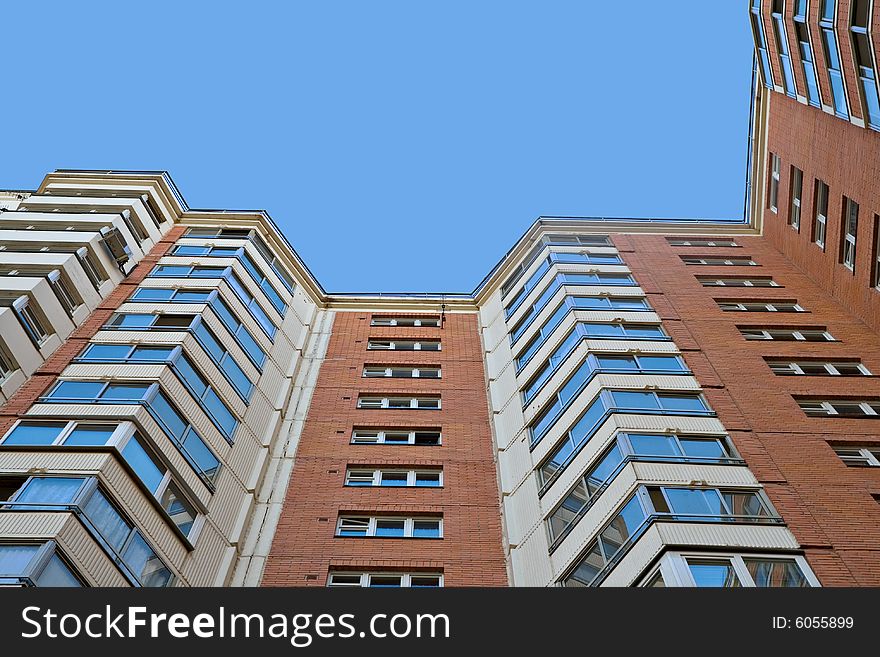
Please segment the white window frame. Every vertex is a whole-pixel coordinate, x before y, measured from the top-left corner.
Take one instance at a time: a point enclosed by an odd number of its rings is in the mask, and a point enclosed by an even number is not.
[[[741,246],[732,240],[718,240],[696,239],[690,240],[673,238],[668,240],[671,246],[684,246],[727,247],[731,248]]]
[[[441,401],[440,397],[414,397],[410,398],[404,397],[384,397],[364,396],[358,398],[357,408],[362,409],[369,409],[373,410],[378,409],[403,410],[411,409],[424,410],[441,410]],[[390,400],[403,400],[408,399],[410,404],[409,407],[390,406]],[[420,401],[429,400],[436,401],[438,405],[424,407],[419,405]],[[376,405],[366,406],[362,405],[365,400],[379,400],[380,405]]]
[[[815,214],[814,217],[814,233],[813,240],[824,252],[826,245],[827,223],[827,212],[830,190],[829,186],[822,180],[816,179],[816,183],[814,195]],[[819,210],[824,206],[824,213]]]
[[[781,159],[777,154],[770,153],[770,184],[768,194],[769,209],[774,213],[778,213],[778,197],[781,173]]]
[[[419,317],[412,318],[408,317],[389,317],[381,316],[371,318],[370,326],[385,326],[394,327],[398,326],[405,327],[429,327],[436,328],[440,327],[441,320],[439,316]]]
[[[412,351],[430,351],[435,352],[443,350],[439,340],[409,340],[403,339],[391,340],[369,339],[367,347],[368,350],[389,350]],[[403,349],[397,346],[400,344],[413,344],[413,349]],[[424,349],[422,345],[427,344],[436,345],[437,349]],[[378,346],[387,344],[389,346]]]
[[[801,367],[798,361],[792,361],[770,360],[768,364],[774,372],[778,374],[774,368],[787,365],[790,373],[795,375],[814,376],[818,376],[815,374],[807,374]],[[827,362],[811,361],[812,365],[821,365],[826,371],[828,375],[837,376],[843,376],[832,361]],[[860,362],[848,362],[847,365],[855,365],[863,376],[872,376],[871,372]],[[838,364],[844,364],[842,361]]]
[[[880,447],[873,447],[875,448],[839,445],[836,445],[831,447],[844,464],[849,467],[880,467]],[[860,457],[845,456],[840,454],[841,450],[856,451],[860,452]]]
[[[438,588],[443,588],[444,584],[444,577],[443,573],[434,572],[416,573],[384,572],[331,571],[328,575],[327,587],[336,588],[370,588],[371,577],[400,577],[402,589],[411,587],[413,578],[437,578],[439,583]],[[334,583],[333,580],[335,576],[344,577],[360,577],[359,583],[355,584],[347,583]]]
[[[348,515],[338,517],[335,536],[342,538],[402,538],[435,540],[443,538],[443,517],[412,517],[390,516],[367,516]],[[404,522],[403,536],[388,537],[376,536],[378,522],[400,522]],[[438,527],[438,537],[417,537],[413,535],[415,522],[436,522]],[[352,526],[365,527],[366,533],[361,536],[344,536],[340,533],[346,523],[353,523]]]
[[[369,486],[387,488],[403,487],[424,488],[443,488],[443,472],[442,468],[407,469],[403,468],[362,468],[355,466],[351,466],[347,469],[345,482],[345,486],[357,486],[351,482],[357,477],[357,481],[365,482],[369,481]],[[382,481],[384,474],[406,474],[406,483],[398,486],[383,485]],[[438,475],[438,483],[434,486],[417,486],[418,476],[427,475]]]
[[[773,278],[757,278],[753,279],[743,278],[720,278],[714,279],[700,276],[697,280],[705,287],[712,287],[716,286],[721,287],[781,287]],[[755,281],[759,281],[766,282],[766,285],[755,285]]]
[[[794,561],[812,588],[822,587],[803,555],[772,553],[741,553],[719,552],[704,553],[689,551],[686,552],[668,552],[663,555],[659,564],[642,577],[639,586],[647,586],[658,572],[662,575],[665,587],[689,587],[696,588],[696,583],[687,562],[688,558],[693,560],[729,562],[732,566],[742,588],[757,588],[745,564],[744,559],[750,559],[776,561]]]
[[[856,244],[858,225],[859,204],[848,197],[844,197],[844,209],[842,225],[842,264],[849,270],[854,273],[856,256]],[[853,208],[855,209],[855,226],[853,227],[850,220]],[[851,228],[854,228],[855,232],[850,232]]]
[[[874,217],[874,264],[873,262],[874,270],[873,275],[874,279],[873,283],[876,290],[880,291],[880,215],[875,214]]]
[[[437,366],[418,367],[404,366],[365,366],[363,372],[363,378],[417,378],[440,379],[442,375],[441,367]],[[409,377],[393,377],[393,371],[407,370],[411,372]],[[436,376],[424,376],[422,372],[436,372]]]
[[[19,369],[18,365],[6,354],[5,349],[0,348],[0,383],[6,381],[13,373]]]
[[[686,264],[691,265],[727,266],[757,266],[757,263],[752,259],[747,257],[737,258],[703,258],[699,257],[683,256],[682,259]]]
[[[771,303],[751,302],[742,302],[718,300],[719,307],[724,311],[733,312],[807,312],[798,303],[786,302]],[[791,310],[780,310],[781,306],[791,307]]]
[[[803,171],[791,165],[791,183],[790,196],[791,200],[789,218],[789,224],[795,231],[799,232],[801,221],[801,214],[803,190]]]
[[[833,401],[825,400],[798,400],[798,403],[804,413],[811,417],[823,417],[827,416],[838,417],[842,417],[852,419],[858,419],[861,417],[875,417],[880,416],[880,412],[872,407],[868,401],[846,400],[840,400],[841,403],[857,404],[864,413],[860,416],[840,415],[833,405]],[[821,414],[808,412],[804,406],[812,405],[816,408],[821,407],[825,412]],[[875,403],[880,407],[880,401]]]
[[[779,340],[773,337],[771,331],[776,332],[788,332],[794,337],[794,341],[807,341],[804,335],[806,331],[795,330],[791,329],[777,328],[765,329],[752,328],[743,330],[753,332],[761,332],[764,337],[748,337],[744,335],[745,339],[750,340]],[[822,334],[828,342],[836,341],[828,331],[809,330],[808,333]]]
[[[435,433],[439,436],[436,444],[419,444],[418,446],[434,447],[442,445],[442,431],[431,429],[398,430],[392,429],[377,429],[362,428],[353,430],[350,444],[367,445],[374,445],[411,446],[416,445],[416,433]],[[408,433],[408,439],[407,443],[395,441],[391,442],[386,442],[386,436],[388,433],[399,434]],[[367,436],[363,436],[359,438],[358,434],[371,434],[376,434],[376,440],[366,440]],[[372,435],[368,436],[372,439]]]

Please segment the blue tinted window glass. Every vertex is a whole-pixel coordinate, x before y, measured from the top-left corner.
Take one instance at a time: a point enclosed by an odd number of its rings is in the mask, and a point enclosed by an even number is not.
[[[615,469],[622,462],[622,457],[618,446],[614,445],[606,456],[592,471],[591,479],[592,479],[600,484],[608,479]]]
[[[574,297],[572,301],[575,307],[581,309],[591,309],[595,310],[602,309],[607,309],[610,305],[608,298],[586,297]]]
[[[40,503],[49,505],[68,504],[72,502],[76,494],[85,480],[81,478],[51,477],[31,478],[23,489],[17,495],[15,501],[25,503]]]
[[[228,375],[234,386],[245,398],[248,398],[253,388],[253,384],[241,368],[235,362],[232,357],[227,355],[221,366],[224,372]]]
[[[211,293],[210,291],[192,290],[178,290],[174,297],[175,301],[197,302],[206,301]]]
[[[109,385],[101,395],[101,399],[139,400],[143,398],[144,393],[149,389],[150,384],[137,384],[133,383],[121,384],[114,383]]]
[[[575,441],[579,441],[588,436],[595,426],[605,413],[605,407],[597,398],[588,408],[584,414],[571,429],[570,433]]]
[[[666,488],[664,491],[672,512],[679,514],[718,516],[724,514],[720,496],[716,490],[698,490],[678,488]]]
[[[192,278],[221,278],[225,269],[220,267],[194,267],[190,275]]]
[[[151,273],[150,276],[173,277],[186,277],[191,269],[190,266],[178,265],[157,265]]]
[[[134,471],[148,489],[153,492],[157,490],[162,481],[165,470],[159,466],[139,441],[138,437],[134,436],[127,443],[121,452],[124,459]]]
[[[642,299],[626,299],[618,298],[612,300],[612,307],[616,309],[630,309],[639,310],[647,308],[646,302]]]
[[[86,350],[80,358],[86,360],[120,360],[126,358],[131,350],[131,345],[125,345],[97,344],[92,344]]]
[[[681,438],[680,442],[685,455],[692,457],[713,458],[722,458],[728,456],[720,443],[716,440],[704,440]]]
[[[678,358],[671,356],[639,356],[639,362],[642,369],[651,370],[681,371],[683,368]]]
[[[174,366],[175,370],[189,387],[195,396],[200,399],[207,389],[207,384],[203,377],[196,371],[190,362],[186,357],[181,357],[176,362]]]
[[[49,394],[49,398],[70,399],[95,399],[104,387],[104,382],[78,381],[61,381]]]
[[[48,445],[53,443],[66,425],[64,422],[52,423],[20,422],[3,442],[2,445]]]
[[[677,447],[673,438],[669,436],[646,434],[627,434],[634,452],[639,455],[679,456],[679,452]]]
[[[258,322],[270,337],[274,336],[276,330],[275,326],[263,309],[258,305],[256,301],[252,301],[249,305],[249,307]]]
[[[142,314],[126,313],[124,314],[116,314],[109,324],[115,327],[132,328],[145,328],[151,326],[155,316],[148,314]]]
[[[78,424],[64,440],[64,445],[71,446],[86,446],[105,445],[109,440],[116,428],[116,425],[96,425]]]
[[[173,347],[147,346],[140,346],[135,349],[129,359],[132,360],[165,361],[170,356],[174,349]]]
[[[614,391],[611,393],[615,404],[617,407],[629,409],[659,409],[659,405],[654,394],[650,393],[627,391]]]
[[[739,582],[730,562],[720,562],[713,563],[707,562],[689,563],[688,565],[697,587],[739,587]]]
[[[589,361],[585,361],[576,371],[566,384],[559,390],[559,399],[563,404],[568,403],[571,399],[580,389],[585,382],[589,379],[592,372],[592,368]]]
[[[439,523],[432,521],[421,521],[415,520],[413,524],[413,537],[420,538],[440,538],[440,532]]]
[[[38,587],[81,587],[82,585],[76,578],[64,563],[57,555],[53,555],[35,581]]]
[[[555,421],[561,406],[560,402],[557,400],[542,413],[537,421],[533,425],[532,429],[533,441],[539,440]]]
[[[131,298],[135,300],[144,301],[166,301],[171,299],[174,294],[174,290],[169,288],[138,288]]]
[[[159,417],[167,430],[180,441],[188,424],[181,418],[179,414],[171,405],[163,393],[160,393],[155,396],[150,405]]]
[[[174,249],[173,255],[205,255],[210,251],[209,247],[192,245],[179,245]]]
[[[219,362],[225,353],[225,349],[222,346],[210,331],[204,324],[199,324],[194,331],[196,335],[200,340],[201,344],[214,359]]]
[[[117,550],[121,549],[132,529],[130,525],[107,499],[101,491],[96,491],[89,499],[84,508],[84,513],[112,547]]]
[[[236,335],[240,341],[241,345],[244,350],[253,360],[258,366],[262,366],[265,360],[265,354],[262,349],[248,331],[243,326],[237,331]]]
[[[22,575],[39,549],[40,545],[6,545],[0,544],[0,575],[8,575],[17,576]]]
[[[205,407],[208,413],[220,426],[225,434],[231,438],[237,426],[237,420],[218,396],[213,390],[208,390],[204,398]]]
[[[631,326],[626,326],[626,335],[633,337],[643,337],[648,338],[652,337],[661,338],[665,337],[665,336],[661,328],[648,326],[643,327]]]
[[[667,410],[698,411],[703,411],[707,410],[704,404],[700,398],[695,396],[660,395],[660,400],[663,408]]]
[[[614,324],[584,324],[584,330],[588,336],[597,337],[616,337],[623,336],[623,329],[620,325]]]
[[[194,461],[198,468],[209,480],[213,480],[219,468],[219,461],[210,450],[198,434],[192,430],[188,433],[183,446],[190,458]]]
[[[631,357],[621,356],[616,356],[598,355],[596,358],[600,368],[604,369],[625,370],[635,370],[639,369],[635,359]]]

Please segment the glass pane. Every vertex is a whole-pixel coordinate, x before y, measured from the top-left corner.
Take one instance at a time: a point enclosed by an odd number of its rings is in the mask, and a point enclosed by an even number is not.
[[[127,357],[132,348],[131,345],[91,344],[80,358],[84,360],[119,360]]]
[[[150,407],[157,415],[160,419],[165,429],[170,432],[172,436],[178,439],[182,439],[187,424],[178,413],[171,405],[163,393],[159,393],[151,402]]]
[[[152,276],[175,277],[185,277],[189,274],[190,266],[180,265],[158,265],[151,273]]]
[[[72,503],[76,494],[82,486],[84,479],[80,478],[52,477],[40,477],[29,480],[16,498],[15,502],[55,505],[62,505]],[[40,507],[28,507],[33,510]]]
[[[78,381],[61,381],[49,394],[49,398],[68,399],[95,399],[104,387],[104,382]]]
[[[644,434],[627,434],[635,454],[644,455],[679,456],[679,451],[672,436]]]
[[[440,587],[440,576],[414,576],[411,577],[411,582],[410,586],[414,588],[419,587],[431,587],[433,588]]]
[[[40,574],[36,579],[37,586],[42,587],[82,587],[81,583],[64,563],[57,555],[53,555]]]
[[[174,349],[173,347],[138,346],[130,356],[130,360],[143,360],[160,362],[166,360],[171,354]]]
[[[721,504],[721,498],[716,490],[698,490],[679,488],[665,488],[664,492],[674,514],[681,514],[711,516],[727,515]]]
[[[770,559],[744,559],[743,560],[754,582],[757,587],[810,587],[808,581],[794,560],[780,559],[776,560]]]
[[[231,438],[237,426],[238,422],[236,418],[213,390],[208,390],[204,398],[204,404],[209,416],[218,424],[225,435]]]
[[[136,400],[141,400],[146,392],[150,387],[150,384],[136,384],[134,383],[120,384],[113,383],[108,386],[101,395],[101,399]]]
[[[662,395],[658,395],[664,410],[697,411],[703,411],[707,410],[700,397],[694,396]]]
[[[210,291],[190,290],[178,290],[174,298],[175,301],[186,302],[199,302],[207,300],[208,296],[210,295]]]
[[[174,365],[176,371],[187,385],[191,388],[194,395],[199,399],[205,392],[207,387],[207,383],[204,379],[195,369],[185,356],[178,359]]]
[[[416,474],[416,478],[415,485],[422,487],[435,487],[440,486],[440,473],[433,473],[421,472]]]
[[[66,425],[64,422],[50,423],[21,422],[16,427],[7,437],[3,442],[3,445],[47,445],[52,444]]]
[[[402,520],[378,520],[376,523],[376,530],[375,535],[378,537],[403,537],[405,521],[401,519]]]
[[[369,587],[378,588],[398,588],[402,586],[401,582],[402,580],[401,576],[381,575],[383,576],[373,575],[370,578]]]
[[[765,517],[769,515],[762,503],[760,497],[754,493],[748,492],[724,491],[721,494],[727,506],[733,515],[740,516]]]
[[[155,461],[151,455],[139,441],[139,437],[135,435],[128,442],[121,452],[124,459],[150,491],[155,492],[162,481],[165,472],[165,468]]]
[[[440,522],[435,520],[427,521],[414,520],[413,525],[413,537],[430,538],[440,538]]]
[[[636,370],[639,368],[635,358],[626,356],[613,356],[597,355],[597,360],[600,368],[605,369],[617,369]]]
[[[194,461],[197,468],[203,474],[211,481],[215,478],[220,466],[218,459],[210,450],[201,438],[194,430],[190,430],[187,435],[184,441],[184,448],[189,456]]]
[[[739,587],[741,586],[730,562],[706,560],[707,561],[688,560],[688,565],[697,587]]]
[[[651,370],[681,371],[683,368],[678,358],[671,356],[639,356],[639,362],[642,369]]]
[[[686,456],[698,458],[723,458],[727,456],[726,451],[718,440],[714,439],[709,440],[685,438],[680,438],[680,444]]]
[[[85,514],[111,546],[117,550],[121,550],[131,531],[132,527],[110,503],[101,491],[96,491],[90,498],[83,509]]]
[[[24,573],[31,560],[38,550],[40,546],[36,545],[6,545],[0,544],[0,575],[5,575],[20,576]]]
[[[131,298],[140,301],[166,301],[171,299],[174,294],[174,290],[170,288],[142,288],[137,289]]]
[[[408,473],[406,472],[381,472],[381,486],[407,486]]]
[[[629,409],[659,409],[659,405],[654,394],[652,393],[625,391],[612,391],[611,395],[615,405],[620,408]]]
[[[176,526],[182,531],[184,535],[188,535],[192,528],[197,514],[192,506],[181,494],[175,485],[172,484],[167,487],[162,496],[161,501],[162,506],[169,515]]]
[[[171,574],[140,534],[136,533],[126,549],[123,559],[126,563],[135,573],[144,587],[163,587],[169,585],[171,578]]]
[[[65,439],[63,444],[67,446],[84,446],[105,445],[109,440],[116,428],[116,425],[96,425],[78,424]]]

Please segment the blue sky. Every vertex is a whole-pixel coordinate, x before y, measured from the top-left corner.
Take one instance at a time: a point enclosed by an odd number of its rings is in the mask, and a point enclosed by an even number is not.
[[[0,188],[32,189],[54,168],[167,169],[192,207],[267,209],[328,291],[470,291],[539,215],[646,216],[737,218],[742,216],[752,46],[745,3],[731,0],[500,2],[480,1],[167,2],[12,3],[4,9],[4,97]]]

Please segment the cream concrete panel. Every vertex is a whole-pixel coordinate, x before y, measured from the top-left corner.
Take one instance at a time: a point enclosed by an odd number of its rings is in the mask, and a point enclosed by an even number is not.
[[[168,396],[195,428],[199,434],[211,447],[220,458],[225,461],[230,448],[227,440],[209,418],[206,412],[196,402],[174,373],[166,367],[159,377],[159,381]],[[242,426],[240,422],[233,437],[238,440],[242,433]]]
[[[509,493],[514,491],[532,472],[535,463],[529,450],[526,438],[524,435],[514,440],[504,449],[498,451],[497,456],[500,477],[499,482],[502,492]]]
[[[27,379],[23,371],[20,368],[15,370],[4,379],[0,385],[0,403],[5,403]]]
[[[147,184],[138,184],[130,180],[124,182],[116,181],[107,184],[95,182],[93,179],[88,181],[80,181],[68,182],[54,181],[45,185],[46,194],[54,193],[64,197],[76,197],[87,202],[88,197],[84,197],[77,192],[84,189],[99,191],[103,190],[107,192],[106,198],[122,202],[136,202],[141,203],[140,199],[134,199],[116,195],[121,191],[128,192],[136,192],[141,195],[148,195],[161,214],[157,217],[163,235],[169,228],[168,222],[173,222],[177,215],[175,211],[167,205],[161,194],[158,194],[156,188]],[[152,227],[153,232],[159,233],[152,221],[147,218],[147,224]]]
[[[487,327],[494,323],[500,315],[503,322],[502,305],[500,292],[496,291],[491,294],[480,307],[479,311],[480,323],[483,328]]]
[[[75,227],[76,231],[99,233],[102,228],[117,228],[131,251],[132,259],[138,261],[144,257],[145,252],[138,243],[135,237],[119,214],[103,213],[75,213],[47,211],[32,212],[20,211],[12,215],[3,216],[3,224],[5,228],[23,230],[34,233],[53,232],[59,230],[56,226],[60,224],[66,227],[60,230],[67,230],[66,226]],[[148,250],[153,241],[149,240],[144,243]]]
[[[13,356],[18,366],[26,376],[30,376],[43,362],[43,357],[33,344],[25,332],[12,309],[8,307],[0,307],[0,337],[5,345],[8,353]]]
[[[252,395],[250,404],[247,408],[242,420],[249,427],[252,432],[258,436],[262,436],[265,430],[272,418],[275,411],[270,401],[261,390],[259,390]],[[280,380],[278,384],[275,388],[276,392],[284,386]]]
[[[240,481],[236,479],[231,471],[227,469],[220,474],[217,481],[217,489],[208,507],[210,521],[218,533],[228,542],[232,542],[230,539],[234,525],[243,503],[248,496]],[[199,537],[199,542],[203,539]]]
[[[139,313],[156,314],[161,312],[171,314],[188,314],[199,315],[204,313],[207,304],[203,303],[173,303],[151,302],[127,302],[122,304],[118,307],[117,312],[124,313]]]
[[[244,488],[244,481],[247,481],[251,473],[253,466],[257,459],[261,449],[264,449],[260,443],[250,431],[245,428],[239,430],[236,435],[236,441],[231,451],[226,454],[225,461],[229,468],[239,481]]]
[[[616,414],[617,422],[619,427],[634,430],[654,430],[670,432],[705,434],[726,434],[726,430],[720,421],[712,417],[664,416],[645,414]]]
[[[487,326],[482,329],[483,344],[486,351],[491,351],[497,348],[500,343],[507,339],[508,331],[508,327],[500,315]]]
[[[508,494],[504,494],[504,507],[508,530],[508,539],[511,544],[518,544],[524,542],[537,529],[542,529],[541,507],[538,498],[537,478],[533,476],[526,479],[524,483]]]
[[[712,465],[688,463],[667,463],[633,462],[632,466],[639,480],[646,482],[662,484],[688,484],[693,481],[703,481],[710,486],[734,486],[759,487],[758,481],[746,466]]]
[[[494,423],[496,430],[496,437],[499,447],[505,448],[513,442],[522,432],[523,424],[522,410],[518,403],[513,401],[505,406],[502,410],[494,415]]]
[[[263,397],[263,403],[270,408],[277,408],[277,398],[279,391],[284,388],[286,378],[283,372],[279,368],[279,363],[271,359],[267,359],[262,374],[256,382],[256,388],[258,393],[254,394],[251,403],[252,407],[257,402],[256,398],[260,396]]]
[[[212,524],[206,523],[202,530],[202,535],[197,543],[196,548],[185,562],[181,573],[184,580],[189,586],[213,586],[220,575],[226,580],[229,573],[220,573],[220,567],[223,562],[228,544]]]
[[[248,407],[213,361],[202,348],[194,336],[188,334],[182,343],[187,355],[197,368],[206,378],[231,411],[240,417],[246,413]]]
[[[96,332],[92,338],[91,342],[102,342],[122,344],[181,344],[189,334],[185,331],[175,330],[158,330],[134,331],[107,329],[104,329]]]
[[[496,409],[500,409],[510,402],[520,401],[516,376],[512,368],[508,367],[503,370],[497,379],[489,381],[489,386],[488,386],[491,408]]]
[[[520,587],[525,586],[531,587],[546,586],[552,577],[551,563],[547,556],[547,541],[542,532],[533,532],[528,540],[510,551],[511,575],[511,585]]]
[[[288,365],[295,355],[296,351],[294,346],[283,333],[279,332],[276,336],[275,344],[267,352],[272,360],[276,363],[279,369],[283,374],[288,370]]]
[[[660,525],[656,523],[651,525],[599,585],[601,587],[618,587],[633,586],[641,577],[652,562],[662,554],[665,548],[660,532]]]
[[[170,371],[167,365],[163,364],[96,363],[86,363],[82,362],[69,365],[63,370],[62,379],[76,379],[113,380],[117,381],[124,380],[135,380],[149,382],[155,381]]]
[[[57,207],[66,209],[70,212],[76,212],[80,209],[89,209],[93,208],[100,213],[116,214],[125,209],[129,209],[133,215],[133,219],[142,225],[153,240],[157,239],[160,235],[151,219],[145,206],[141,200],[137,198],[114,197],[106,198],[97,197],[48,195],[42,196],[34,195],[22,202],[22,208],[40,211],[49,211],[53,208]],[[162,233],[167,232],[167,225]]]
[[[485,359],[486,374],[488,379],[494,379],[498,378],[503,370],[511,365],[511,353],[509,347],[503,342],[492,351],[486,352]]]
[[[96,473],[105,466],[108,461],[113,459],[112,448],[107,448],[107,451],[78,451],[73,448],[59,448],[52,450],[38,450],[18,451],[4,450],[0,451],[0,472],[7,474],[19,473],[26,474],[35,468],[54,474],[76,474],[85,476]]]
[[[612,517],[620,508],[635,488],[637,482],[634,470],[629,465],[625,466],[604,492],[582,518],[577,522],[551,555],[555,580],[572,565],[589,543],[595,538],[599,531]]]

